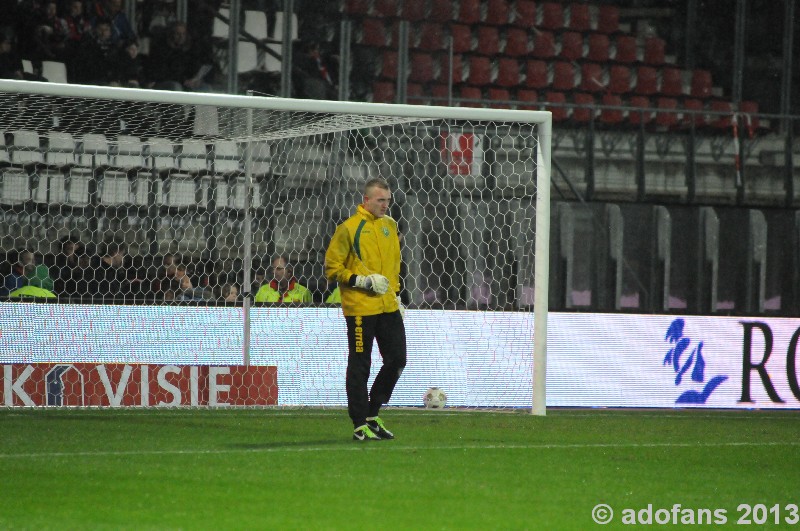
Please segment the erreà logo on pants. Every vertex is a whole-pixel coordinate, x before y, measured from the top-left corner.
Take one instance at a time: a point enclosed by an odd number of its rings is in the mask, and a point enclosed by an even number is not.
[[[278,399],[277,368],[273,366],[152,365],[73,363],[39,363],[35,364],[3,364],[0,403],[7,407],[22,406],[53,406],[150,407],[208,406],[213,407],[238,406],[275,405]]]

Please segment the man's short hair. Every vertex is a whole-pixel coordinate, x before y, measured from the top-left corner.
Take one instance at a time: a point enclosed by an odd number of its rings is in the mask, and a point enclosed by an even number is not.
[[[377,187],[388,191],[390,188],[388,181],[386,179],[379,177],[369,179],[364,186],[364,195],[367,195],[368,191],[372,188]]]

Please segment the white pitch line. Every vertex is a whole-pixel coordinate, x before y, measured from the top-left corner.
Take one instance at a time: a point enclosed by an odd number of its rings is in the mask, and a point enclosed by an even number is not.
[[[186,449],[142,451],[138,450],[124,451],[25,453],[14,454],[0,453],[0,459],[82,457],[153,456],[164,455],[212,455],[262,453],[348,452],[353,451],[408,451],[437,450],[463,450],[550,449],[576,449],[659,448],[684,447],[694,448],[731,447],[755,447],[800,446],[800,441],[774,442],[731,442],[639,443],[552,444],[544,443],[539,444],[477,445],[399,446],[390,442],[354,443],[350,446],[325,447],[321,446],[302,448],[295,447],[279,448],[235,448],[204,450],[200,449]]]

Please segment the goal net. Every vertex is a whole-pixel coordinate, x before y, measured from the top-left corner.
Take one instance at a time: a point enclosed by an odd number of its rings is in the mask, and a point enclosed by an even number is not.
[[[336,225],[351,215],[361,201],[366,180],[377,175],[388,180],[393,192],[392,216],[398,221],[402,238],[402,297],[407,306],[408,364],[389,405],[421,407],[426,389],[439,386],[448,394],[447,406],[530,408],[543,415],[548,280],[550,117],[548,112],[393,105],[183,93],[0,80],[0,229],[5,285],[0,302],[1,403],[5,405],[119,406],[238,405],[337,406],[345,405],[344,377],[347,354],[344,320],[335,300],[335,288],[324,277],[324,252]],[[274,301],[261,287],[278,283],[280,265],[286,265],[294,283],[280,293],[302,285],[300,301]],[[373,377],[380,365],[378,348],[374,350]]]

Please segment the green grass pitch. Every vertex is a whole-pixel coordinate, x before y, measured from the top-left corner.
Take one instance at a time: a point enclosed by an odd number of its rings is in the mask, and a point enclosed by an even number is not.
[[[550,410],[545,418],[520,412],[428,411],[387,408],[382,417],[397,436],[396,440],[365,443],[351,441],[349,422],[344,410],[0,410],[0,529],[600,529],[592,520],[592,509],[602,502],[614,509],[614,520],[602,529],[630,529],[619,520],[626,509],[665,508],[726,510],[728,527],[741,528],[739,504],[765,504],[769,522],[745,528],[800,529],[800,524],[791,525],[791,504],[800,505],[800,419],[797,411],[692,411]]]

